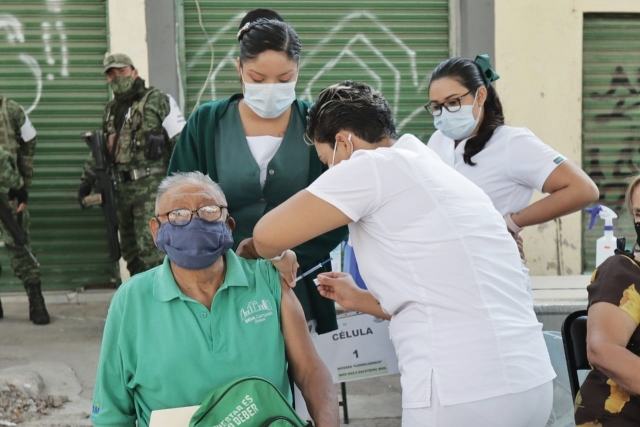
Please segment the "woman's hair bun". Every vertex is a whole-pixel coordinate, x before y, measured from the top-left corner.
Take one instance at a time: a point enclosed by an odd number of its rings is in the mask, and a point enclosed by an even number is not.
[[[239,28],[237,35],[237,39],[240,41],[244,35],[249,31],[258,20],[266,21],[269,20],[274,20],[282,22],[285,22],[281,15],[274,10],[266,8],[257,8],[248,12],[244,17],[240,23]]]

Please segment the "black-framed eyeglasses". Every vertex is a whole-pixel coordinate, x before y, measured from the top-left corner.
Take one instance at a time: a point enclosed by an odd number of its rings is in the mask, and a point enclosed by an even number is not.
[[[447,100],[443,103],[433,102],[428,103],[424,107],[427,111],[431,115],[436,117],[441,115],[443,106],[448,112],[458,112],[461,108],[461,99],[470,94],[471,94],[471,90],[463,95],[457,98]]]
[[[176,209],[163,214],[160,214],[155,217],[158,222],[160,217],[166,217],[169,223],[176,226],[186,226],[191,222],[194,212],[201,219],[212,222],[219,220],[221,218],[223,210],[228,207],[221,205],[206,205],[194,210],[184,208],[180,209]]]

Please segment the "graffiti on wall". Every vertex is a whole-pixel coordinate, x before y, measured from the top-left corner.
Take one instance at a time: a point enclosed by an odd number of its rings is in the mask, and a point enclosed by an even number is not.
[[[337,69],[348,60],[349,74],[367,76],[367,82],[384,93],[391,106],[398,125],[399,132],[420,114],[424,114],[425,110],[421,105],[408,112],[399,112],[399,107],[402,103],[403,88],[411,87],[411,95],[424,94],[423,99],[427,99],[428,74],[421,82],[415,52],[374,14],[366,11],[361,11],[348,14],[341,19],[312,47],[304,50],[300,66],[302,70],[308,69],[310,64],[322,63],[298,90],[301,99],[311,101],[327,81],[336,82],[345,79],[345,71]],[[228,78],[220,78],[224,71],[231,69],[236,70],[237,44],[233,42],[226,51],[220,52],[216,50],[215,62],[207,79],[200,88],[196,105],[200,104],[203,100],[218,99],[220,82],[228,83]],[[238,24],[247,12],[242,11],[234,16],[205,41],[198,51],[192,56],[186,65],[187,70],[191,70],[211,53],[211,48],[222,39],[235,38]],[[208,91],[208,98],[203,95]],[[322,57],[321,63],[317,57]]]
[[[328,33],[301,61],[301,68],[311,62],[315,56],[321,52],[325,51],[324,46],[331,43],[336,39],[344,37],[344,29],[349,28],[351,34],[351,21],[364,18],[369,21],[365,28],[372,28],[377,33],[385,34],[388,38],[404,55],[401,60],[409,65],[409,75],[403,76],[397,63],[393,63],[370,39],[364,31],[351,36],[336,53],[313,77],[308,83],[302,96],[308,100],[313,100],[312,89],[315,83],[324,75],[336,67],[336,65],[346,57],[351,58],[372,80],[378,89],[382,89],[383,80],[371,63],[381,63],[393,74],[393,87],[392,96],[388,97],[393,109],[393,114],[397,114],[403,78],[408,79],[417,90],[418,84],[418,76],[416,62],[416,53],[411,49],[373,14],[366,12],[355,12],[346,16],[335,25]],[[355,48],[358,44],[361,48]]]
[[[596,92],[591,94],[592,98],[615,101],[613,108],[609,113],[596,114],[596,120],[600,122],[606,122],[617,119],[628,120],[634,120],[627,112],[640,108],[640,84],[638,90],[633,84],[622,66],[617,66],[611,77],[610,87],[608,91],[602,94]],[[640,83],[640,68],[638,71],[638,83]]]
[[[585,165],[591,177],[601,190],[601,200],[619,213],[624,212],[624,193],[628,183],[627,178],[640,173],[640,147],[638,143],[640,139],[640,69],[629,72],[622,66],[617,66],[611,75],[609,89],[601,93],[595,91],[588,96],[593,100],[597,100],[604,108],[598,110],[594,117],[595,123],[599,130],[605,130],[617,147],[613,150],[605,146],[589,148],[585,156]],[[635,83],[632,78],[635,73],[637,78]]]
[[[64,78],[69,78],[67,38],[63,21],[55,18],[61,13],[64,0],[46,0],[47,9],[53,19],[41,22],[42,40],[47,69],[51,71],[46,74],[46,79],[52,81],[56,79],[56,74]],[[0,12],[0,40],[4,32],[6,44],[16,49],[18,59],[30,70],[30,74],[35,82],[35,91],[32,102],[26,109],[27,113],[31,113],[38,105],[42,95],[43,85],[43,71],[37,59],[26,50],[25,34],[22,22],[14,15]]]

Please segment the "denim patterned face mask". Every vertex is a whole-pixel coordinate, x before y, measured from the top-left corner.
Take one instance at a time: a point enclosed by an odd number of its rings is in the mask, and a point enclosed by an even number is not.
[[[234,241],[230,230],[225,222],[215,221],[207,221],[194,216],[188,225],[182,226],[177,226],[167,222],[161,225],[158,230],[156,241],[159,250],[166,253],[170,260],[180,267],[190,270],[202,270],[212,265],[233,246]]]

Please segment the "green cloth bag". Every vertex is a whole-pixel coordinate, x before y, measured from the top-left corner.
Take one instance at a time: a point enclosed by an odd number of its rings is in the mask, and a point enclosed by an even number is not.
[[[200,407],[192,416],[189,427],[311,427],[312,425],[300,417],[277,388],[267,380],[257,377],[247,377],[233,380],[206,395],[200,402]]]

